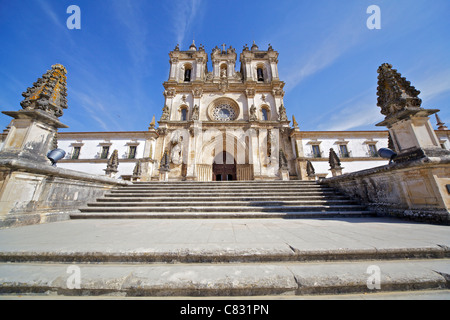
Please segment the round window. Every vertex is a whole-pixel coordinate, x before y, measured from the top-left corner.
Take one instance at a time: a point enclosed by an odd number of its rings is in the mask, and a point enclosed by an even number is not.
[[[227,121],[231,121],[237,119],[237,115],[234,109],[230,104],[226,103],[223,103],[216,105],[213,110],[212,117],[213,115],[214,120],[219,121],[223,121],[223,122]]]

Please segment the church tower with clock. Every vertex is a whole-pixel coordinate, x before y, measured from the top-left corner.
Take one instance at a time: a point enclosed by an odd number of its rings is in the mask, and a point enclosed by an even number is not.
[[[291,130],[283,101],[285,83],[278,78],[278,53],[270,46],[265,50],[260,50],[254,42],[250,49],[246,44],[239,56],[240,68],[238,72],[236,65],[238,55],[235,48],[224,45],[215,47],[211,54],[212,70],[207,70],[208,56],[202,44],[197,48],[194,41],[187,51],[181,51],[178,45],[170,54],[170,68],[169,79],[163,83],[165,100],[162,114],[156,130],[158,136],[154,139],[149,157],[154,161],[149,163],[148,175],[145,180],[156,180],[173,181],[182,180],[205,181],[244,180],[266,180],[287,179],[291,176],[296,176],[294,148],[290,138]]]

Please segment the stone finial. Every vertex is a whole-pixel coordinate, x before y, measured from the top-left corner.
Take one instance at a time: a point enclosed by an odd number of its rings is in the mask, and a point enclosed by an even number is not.
[[[293,114],[292,119],[294,129],[298,129],[298,124],[294,115]]]
[[[438,128],[438,130],[448,130],[447,126],[445,126],[445,123],[443,123],[438,115],[439,114],[435,114],[436,119]]]
[[[160,171],[169,171],[170,167],[170,160],[168,151],[167,149],[164,153],[160,163]]]
[[[195,44],[195,43],[194,39],[193,41],[189,48],[189,51],[197,51],[197,48]]]
[[[330,168],[333,169],[340,168],[341,164],[341,163],[338,157],[333,148],[330,148],[329,156],[329,160]]]
[[[402,76],[397,70],[392,68],[392,65],[385,63],[378,68],[378,84],[377,93],[378,97],[377,104],[381,109],[381,113],[386,116],[389,116],[406,109],[419,109],[423,100],[418,98],[420,91],[416,90],[414,86]]]
[[[288,162],[284,152],[281,148],[279,151],[279,168],[282,170],[287,170],[288,168]]]
[[[151,130],[155,129],[156,122],[155,121],[155,117],[153,114],[152,120],[149,127],[149,130]]]
[[[106,175],[113,176],[118,172],[119,158],[118,154],[118,150],[117,149],[113,151],[113,152],[107,163],[107,167],[105,170]]]
[[[315,174],[315,170],[311,162],[308,160],[306,164],[306,168],[307,176],[310,177],[314,176]]]
[[[60,64],[54,64],[51,70],[47,71],[44,75],[35,82],[32,87],[27,88],[27,91],[22,93],[22,95],[25,99],[20,103],[24,110],[42,110],[47,114],[55,118],[60,118],[63,114],[63,109],[67,109],[67,89],[66,76],[67,70]]]
[[[137,180],[140,179],[142,172],[141,166],[141,162],[142,161],[138,160],[133,170],[132,178],[133,180]]]

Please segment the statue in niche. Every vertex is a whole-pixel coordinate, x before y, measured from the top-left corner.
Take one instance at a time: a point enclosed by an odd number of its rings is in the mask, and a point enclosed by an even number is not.
[[[256,108],[253,104],[250,109],[250,119],[248,120],[253,121],[257,121]]]
[[[177,134],[172,138],[171,145],[171,149],[170,158],[172,163],[176,165],[180,165],[182,162],[182,142],[183,140],[181,135]]]
[[[288,121],[287,115],[286,113],[286,109],[282,103],[279,109],[279,121]]]
[[[169,109],[167,105],[165,105],[163,109],[163,113],[161,117],[161,121],[165,121],[169,120]]]
[[[192,113],[192,115],[191,119],[195,121],[195,120],[199,120],[199,109],[198,105],[194,105]]]

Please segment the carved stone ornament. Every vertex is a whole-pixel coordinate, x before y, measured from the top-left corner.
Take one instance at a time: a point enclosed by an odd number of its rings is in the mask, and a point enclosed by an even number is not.
[[[287,117],[286,110],[286,109],[282,103],[279,109],[279,116],[278,120],[281,122],[285,121],[289,121]]]
[[[249,120],[252,121],[257,121],[256,107],[253,104],[250,109],[250,116]]]
[[[110,158],[107,163],[107,167],[105,170],[106,175],[109,175],[114,174],[118,172],[119,158],[118,154],[118,150],[114,150]]]
[[[287,170],[288,168],[288,162],[286,157],[284,151],[280,149],[279,152],[279,168],[282,170]]]
[[[311,162],[308,159],[306,166],[306,170],[308,178],[309,177],[311,177],[315,175],[315,170]]]
[[[133,170],[132,178],[135,179],[137,179],[141,177],[142,171],[141,166],[141,162],[142,161],[138,160]]]
[[[175,88],[169,88],[163,92],[163,93],[166,98],[171,98],[175,97],[176,92]]]
[[[246,92],[245,90],[247,98],[254,98],[256,93],[256,90],[254,89],[246,89]]]
[[[193,121],[199,120],[199,109],[198,105],[194,105],[192,113],[191,120],[195,120]]]
[[[203,90],[200,88],[196,88],[192,91],[194,98],[201,98],[203,95]]]
[[[396,69],[393,69],[391,64],[385,63],[378,68],[378,82],[377,95],[378,97],[377,104],[381,109],[381,113],[386,116],[390,116],[400,111],[408,109],[419,109],[423,101],[417,97],[421,93],[413,87],[410,82],[405,79]]]
[[[341,167],[341,163],[340,160],[335,152],[333,148],[330,148],[329,156],[329,160],[330,168],[333,169],[339,168]]]
[[[24,110],[40,110],[55,118],[60,118],[63,114],[63,109],[67,109],[67,104],[66,71],[65,67],[59,64],[54,64],[51,70],[47,71],[44,75],[35,82],[32,87],[27,88],[27,91],[22,93],[22,95],[25,99],[20,103]]]
[[[163,109],[163,112],[161,117],[161,121],[168,121],[170,116],[169,109],[167,105],[165,105]]]
[[[168,151],[167,150],[165,151],[160,163],[160,171],[169,171],[170,169],[170,163]]]

